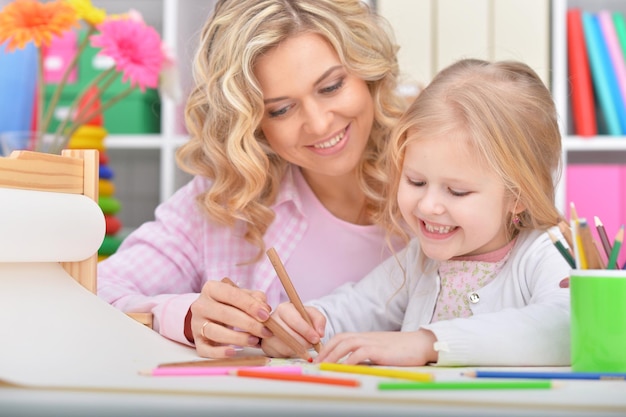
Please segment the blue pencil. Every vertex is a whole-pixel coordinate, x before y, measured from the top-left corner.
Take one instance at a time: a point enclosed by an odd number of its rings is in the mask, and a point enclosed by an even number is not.
[[[531,379],[569,379],[592,380],[626,380],[626,373],[605,373],[571,372],[545,372],[519,371],[483,371],[477,370],[464,372],[463,375],[470,377],[485,378],[508,378]]]

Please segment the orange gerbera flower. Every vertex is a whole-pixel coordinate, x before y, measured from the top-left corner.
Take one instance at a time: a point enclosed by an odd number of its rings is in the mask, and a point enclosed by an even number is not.
[[[78,26],[78,16],[75,10],[69,5],[59,0],[43,3],[33,0],[16,0],[4,7],[0,14],[0,43],[9,42],[6,48],[10,52],[17,48],[23,49],[26,44],[32,41],[36,47],[48,46],[54,36],[58,36],[75,26]]]

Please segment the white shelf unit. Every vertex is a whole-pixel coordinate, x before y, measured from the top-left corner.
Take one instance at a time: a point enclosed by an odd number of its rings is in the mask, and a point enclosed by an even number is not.
[[[110,163],[115,173],[116,195],[123,205],[119,216],[124,225],[133,228],[152,218],[154,208],[190,178],[176,167],[174,155],[176,150],[187,138],[183,124],[183,102],[175,103],[162,96],[161,113],[161,130],[159,134],[139,135],[110,135],[106,140],[107,151],[110,155]],[[626,163],[626,138],[602,136],[594,138],[580,138],[569,134],[571,122],[569,116],[566,29],[566,8],[575,6],[594,11],[604,8],[626,12],[626,0],[544,0],[550,3],[550,35],[547,41],[551,50],[550,83],[557,107],[564,139],[563,156],[564,168],[569,163],[597,162]],[[158,30],[164,41],[173,51],[177,59],[184,98],[191,87],[191,64],[200,29],[212,10],[215,0],[93,0],[94,6],[103,8],[109,13],[122,13],[132,8],[139,11],[147,22]],[[412,50],[415,58],[412,62],[401,56],[413,70],[414,80],[427,81],[435,67],[432,51],[437,40],[432,29],[435,8],[456,0],[378,0],[367,2],[375,7],[382,8],[401,3],[401,7],[412,13],[401,13],[406,29],[396,31],[399,41],[404,42],[401,54]],[[566,210],[566,169],[557,185],[557,203],[562,212]],[[11,0],[0,0],[0,7],[8,4]],[[495,1],[515,1],[526,2],[526,0],[490,0]]]
[[[165,96],[161,96],[161,128],[159,134],[133,135],[109,135],[105,142],[111,166],[115,175],[116,195],[122,205],[118,216],[126,228],[135,228],[144,222],[152,219],[154,210],[159,203],[165,200],[191,178],[178,168],[175,161],[175,150],[187,140],[183,112],[184,102],[192,84],[191,68],[193,55],[201,28],[212,10],[215,0],[92,0],[94,6],[103,8],[109,13],[120,13],[133,9],[139,11],[147,22],[161,34],[163,41],[170,49],[176,58],[182,91],[182,100],[177,103]]]
[[[618,11],[626,13],[626,1],[622,0],[552,0],[552,91],[560,118],[560,124],[563,137],[563,161],[564,169],[562,177],[557,187],[557,203],[564,213],[568,212],[569,203],[566,199],[567,179],[565,168],[569,163],[597,163],[626,164],[626,136],[610,136],[582,137],[571,134],[573,131],[569,100],[567,53],[567,38],[566,15],[568,8],[579,7],[583,10],[595,12],[605,9]]]

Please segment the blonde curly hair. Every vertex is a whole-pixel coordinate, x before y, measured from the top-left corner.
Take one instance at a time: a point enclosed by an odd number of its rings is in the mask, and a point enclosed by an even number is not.
[[[406,106],[396,92],[398,78],[397,47],[388,23],[358,0],[229,0],[218,2],[213,13],[201,31],[200,43],[195,56],[193,70],[195,84],[185,108],[185,121],[191,139],[177,151],[177,162],[185,172],[211,179],[213,183],[210,189],[197,197],[200,205],[212,221],[232,228],[238,220],[246,224],[246,240],[264,250],[263,236],[275,216],[270,206],[275,200],[280,182],[289,164],[270,148],[259,127],[264,111],[263,95],[253,71],[256,58],[286,39],[304,33],[317,33],[329,41],[347,70],[366,81],[375,103],[374,120],[370,138],[359,167],[359,181],[367,200],[367,210],[372,213],[382,210],[384,199],[382,193],[382,174],[376,162],[385,146],[390,131]]]

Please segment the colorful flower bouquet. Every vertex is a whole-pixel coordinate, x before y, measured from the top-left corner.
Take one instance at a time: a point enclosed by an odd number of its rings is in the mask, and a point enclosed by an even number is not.
[[[66,147],[69,140],[77,129],[126,97],[138,87],[143,93],[148,88],[158,88],[161,84],[176,85],[171,79],[174,75],[174,62],[163,44],[157,31],[145,23],[139,13],[132,10],[124,14],[106,16],[106,12],[93,6],[90,0],[56,0],[45,2],[34,0],[15,0],[0,10],[0,44],[6,43],[6,50],[24,49],[31,41],[37,49],[38,61],[35,112],[35,124],[37,132],[48,132],[53,114],[70,75],[77,65],[79,58],[89,43],[95,48],[99,48],[99,54],[105,55],[114,64],[89,81],[79,93],[75,96],[67,114],[54,131],[50,143],[45,144],[45,151],[55,153]],[[54,38],[62,36],[68,31],[81,28],[81,24],[86,27],[86,34],[78,44],[77,52],[65,70],[48,103],[44,107],[44,48],[48,47]],[[121,76],[127,88],[104,100],[103,93]],[[31,143],[30,148],[43,151],[44,143]]]

